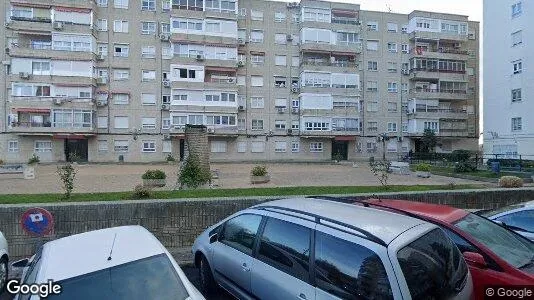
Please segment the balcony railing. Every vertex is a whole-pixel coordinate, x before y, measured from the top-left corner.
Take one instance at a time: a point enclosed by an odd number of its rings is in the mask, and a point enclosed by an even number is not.
[[[347,61],[333,61],[335,62],[327,61],[307,60],[303,60],[300,65],[303,66],[323,66],[344,67],[356,67],[356,63],[355,62]]]
[[[431,68],[413,68],[409,71],[413,72],[417,72],[420,71],[424,72],[449,73],[460,74],[464,74],[467,72],[464,70],[447,70]]]
[[[466,90],[462,90],[442,89],[426,89],[420,88],[422,89],[415,88],[417,89],[411,89],[410,91],[413,93],[442,93],[455,94],[459,94],[463,95],[467,94],[467,91]]]
[[[332,16],[331,19],[331,23],[341,24],[358,25],[360,24],[359,20],[357,18],[345,17],[336,16]]]
[[[235,84],[236,82],[236,77],[211,77],[213,78],[206,79],[205,83],[206,82],[210,83],[225,84]]]
[[[467,113],[466,110],[460,109],[455,109],[451,108],[447,109],[431,107],[424,108],[418,107],[420,108],[416,108],[415,112],[435,113]],[[407,113],[413,113],[413,111],[411,111],[407,110]]]
[[[13,127],[28,128],[35,128],[48,127],[52,127],[51,122],[14,122],[10,125]]]
[[[457,54],[460,55],[466,55],[470,54],[468,50],[462,50],[455,48],[444,47],[434,48],[425,49],[417,48],[417,47],[410,50],[410,53],[416,55],[423,55],[427,52],[434,53]]]
[[[51,23],[51,18],[45,17],[31,17],[15,16],[11,16],[10,18],[11,20],[20,21],[38,22],[47,23]]]

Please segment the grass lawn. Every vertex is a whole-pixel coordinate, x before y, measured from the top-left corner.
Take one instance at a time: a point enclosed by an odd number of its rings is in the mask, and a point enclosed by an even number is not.
[[[447,185],[412,185],[410,186],[389,186],[388,190],[380,186],[331,186],[321,187],[317,186],[309,187],[295,187],[261,188],[229,189],[213,189],[170,191],[154,191],[152,199],[159,199],[196,198],[259,196],[280,196],[303,195],[347,194],[385,192],[423,191],[442,190],[449,190],[452,188]],[[14,194],[0,195],[0,204],[50,203],[57,202],[90,201],[104,201],[127,200],[131,199],[132,192],[112,192],[108,193],[95,193],[73,194],[70,200],[61,200],[61,194]],[[480,189],[485,187],[479,185],[456,185],[453,189]]]
[[[433,166],[432,167],[431,171],[433,171],[441,173],[454,174],[467,175],[479,177],[490,178],[499,178],[502,176],[517,176],[517,173],[511,172],[507,172],[503,171],[498,174],[493,173],[492,171],[486,170],[481,170],[473,172],[458,173],[454,172],[454,168],[439,167]]]

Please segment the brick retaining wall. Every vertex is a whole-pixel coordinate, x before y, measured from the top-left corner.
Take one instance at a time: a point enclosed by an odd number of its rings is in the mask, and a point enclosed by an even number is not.
[[[268,197],[246,197],[239,199],[234,198],[173,200],[156,200],[51,204],[33,205],[0,205],[0,229],[6,237],[10,248],[11,258],[15,259],[31,255],[40,239],[27,236],[22,230],[20,224],[20,217],[27,208],[36,206],[45,208],[53,214],[56,223],[54,234],[42,239],[45,241],[77,233],[103,228],[124,225],[138,224],[145,227],[155,234],[171,253],[187,253],[195,238],[208,226],[237,211],[268,200]],[[461,208],[485,208],[500,207],[505,205],[534,199],[534,189],[524,188],[503,190],[499,189],[484,190],[390,193],[352,195],[358,198],[380,197],[394,199],[404,199],[435,203],[447,204]]]

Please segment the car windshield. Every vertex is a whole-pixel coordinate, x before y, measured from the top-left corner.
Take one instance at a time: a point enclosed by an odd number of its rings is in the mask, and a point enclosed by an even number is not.
[[[453,224],[458,228],[469,234],[479,242],[488,248],[505,261],[517,268],[527,265],[534,259],[534,243],[529,241],[493,222],[489,220],[474,214],[470,214]]]
[[[151,299],[166,300],[183,300],[188,298],[189,296],[180,278],[169,259],[165,254],[155,256],[120,265],[110,268],[68,279],[58,282],[62,287],[62,294],[49,296],[48,299],[59,300],[67,299],[88,300],[98,299],[101,300],[132,300],[136,299],[141,300]]]
[[[520,208],[524,207],[524,205],[509,205],[511,206],[507,206],[499,208],[486,211],[484,211],[478,215],[480,215],[489,218],[489,217],[505,212]]]
[[[406,279],[412,298],[413,299],[447,299],[452,298],[458,294],[465,286],[468,270],[467,266],[458,249],[444,233],[441,229],[434,229],[401,249],[397,254],[400,265]]]

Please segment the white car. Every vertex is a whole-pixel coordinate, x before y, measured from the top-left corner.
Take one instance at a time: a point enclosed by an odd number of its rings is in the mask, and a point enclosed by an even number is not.
[[[45,284],[50,280],[61,286],[61,294],[51,295],[46,299],[75,299],[79,300],[90,299],[114,300],[129,299],[154,299],[191,300],[204,299],[200,292],[192,285],[171,255],[152,233],[140,226],[123,226],[83,233],[51,241],[44,244],[30,260],[23,260],[12,264],[18,266],[25,265],[21,285]],[[18,294],[15,300],[40,299],[38,295],[26,295]]]
[[[1,231],[0,234],[0,295],[2,292],[7,282],[8,276],[8,246],[7,241]]]

